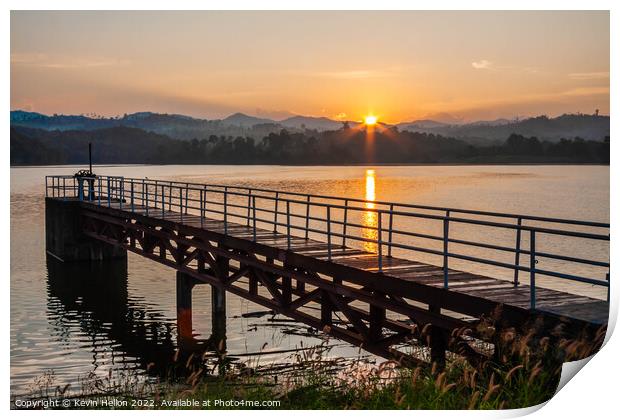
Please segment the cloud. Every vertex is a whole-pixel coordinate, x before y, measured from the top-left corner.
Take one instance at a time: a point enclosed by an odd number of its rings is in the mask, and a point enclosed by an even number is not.
[[[51,57],[47,54],[35,53],[16,53],[11,55],[11,64],[43,68],[62,69],[75,69],[99,67],[121,66],[129,64],[129,60],[101,57]]]
[[[610,91],[608,87],[585,87],[583,88],[577,88],[562,92],[562,96],[583,96],[604,95],[609,95]]]
[[[343,112],[341,112],[333,116],[333,119],[340,120],[345,120],[347,118],[347,114]]]
[[[567,76],[573,80],[590,80],[605,79],[609,78],[609,72],[586,72],[582,73],[571,73]]]
[[[380,77],[384,75],[382,72],[371,70],[351,70],[349,71],[321,72],[317,73],[318,76],[321,77],[341,79],[364,79]]]
[[[483,69],[491,69],[492,67],[492,62],[484,59],[481,60],[472,62],[471,64],[473,68],[478,70]]]
[[[392,67],[373,69],[357,69],[345,70],[329,71],[305,73],[305,75],[317,77],[340,79],[367,79],[391,77],[402,72],[403,68],[399,66],[392,66]]]

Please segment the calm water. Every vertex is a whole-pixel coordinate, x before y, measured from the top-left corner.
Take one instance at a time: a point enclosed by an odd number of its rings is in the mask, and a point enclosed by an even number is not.
[[[78,168],[11,168],[11,388],[13,393],[26,393],[34,379],[49,370],[53,370],[59,384],[72,383],[76,392],[78,380],[92,373],[106,376],[111,368],[114,375],[131,368],[142,374],[147,363],[164,364],[176,352],[175,271],[130,253],[127,262],[108,264],[59,264],[46,258],[44,243],[44,174],[73,174]],[[537,215],[609,222],[609,166],[446,166],[390,167],[180,166],[96,167],[97,174],[140,177],[241,185],[338,196]],[[265,309],[234,296],[228,295],[227,348],[230,354],[264,351],[292,349],[318,343],[318,339],[304,336],[305,327],[292,323],[269,321],[270,317],[244,318],[241,314]],[[194,288],[194,328],[200,339],[209,337],[211,326],[209,287]],[[590,286],[547,280],[547,286],[602,298],[607,291]],[[580,256],[608,260],[609,244],[593,243],[581,248]],[[478,228],[459,232],[470,238],[496,243],[513,239],[492,236]],[[510,273],[461,263],[456,267],[509,279]],[[333,341],[333,354],[355,356],[358,349]],[[569,251],[578,245],[570,241],[563,240],[552,244],[555,248]],[[261,356],[263,363],[285,359],[286,353]],[[601,277],[603,273],[575,267],[576,273]],[[429,262],[438,262],[427,256],[404,255]],[[373,226],[372,215],[362,222]],[[432,226],[421,225],[420,230],[432,230]]]

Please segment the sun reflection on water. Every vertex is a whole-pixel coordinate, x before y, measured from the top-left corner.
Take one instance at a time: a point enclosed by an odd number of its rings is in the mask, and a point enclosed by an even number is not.
[[[375,209],[376,191],[376,175],[374,169],[367,169],[365,177],[365,208],[370,209]],[[362,225],[366,227],[362,229],[362,237],[371,240],[377,240],[378,236],[378,233],[376,229],[378,222],[377,212],[371,211],[365,211],[362,215]],[[376,243],[372,242],[364,242],[363,245],[365,251],[373,253],[377,253],[378,248]]]

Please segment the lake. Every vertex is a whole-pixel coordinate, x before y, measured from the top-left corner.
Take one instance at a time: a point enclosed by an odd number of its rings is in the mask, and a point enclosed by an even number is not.
[[[145,366],[152,362],[164,363],[176,350],[175,271],[129,252],[127,261],[104,264],[62,264],[46,259],[44,223],[44,175],[72,174],[81,168],[69,167],[11,168],[11,393],[26,393],[37,378],[52,370],[58,384],[71,383],[74,391],[79,391],[79,381],[90,376],[121,376],[129,370],[146,379]],[[247,186],[382,201],[390,201],[594,221],[609,222],[609,166],[377,166],[373,167],[205,166],[174,166],[104,166],[95,168],[96,174]],[[321,340],[306,333],[306,327],[281,318],[240,316],[265,309],[238,297],[228,295],[227,344],[229,355],[240,355],[250,352],[272,352],[260,357],[261,364],[285,360],[289,354],[274,352],[319,344]],[[196,287],[193,294],[194,328],[198,337],[209,337],[211,325],[210,291],[208,287]],[[547,286],[604,299],[607,290],[587,285],[547,280]],[[609,245],[599,243],[585,248],[581,256],[607,261],[609,257]],[[333,355],[356,357],[358,349],[336,340],[330,340]],[[509,273],[461,264],[461,268],[509,279]],[[464,233],[479,240],[485,234],[474,229]],[[565,241],[554,245],[569,250],[576,245]],[[585,269],[578,274],[601,276]]]

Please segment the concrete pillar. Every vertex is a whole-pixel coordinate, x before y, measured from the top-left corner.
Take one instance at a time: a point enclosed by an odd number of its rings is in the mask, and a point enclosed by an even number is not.
[[[176,291],[177,313],[177,333],[179,346],[186,346],[194,343],[192,323],[192,290],[195,284],[195,282],[193,278],[184,273],[177,271],[176,278]]]
[[[211,289],[212,323],[212,333],[211,337],[216,346],[218,351],[221,353],[225,352],[226,348],[226,293],[224,288],[212,284]],[[218,267],[217,272],[224,276],[228,276],[229,270],[229,258],[218,256],[216,259],[216,263]]]
[[[48,254],[63,262],[78,261],[104,260],[127,257],[127,251],[123,248],[90,238],[83,234],[80,222],[81,205],[80,201],[73,199],[64,200],[59,198],[53,198],[47,197],[45,201],[46,205],[46,249]]]
[[[228,366],[226,355],[226,295],[225,290],[212,284],[211,289],[212,321],[212,330],[210,338],[210,341],[215,348],[215,350],[218,355],[218,373],[221,377],[226,374]]]
[[[383,328],[383,322],[386,318],[386,309],[372,305],[370,305],[370,311],[369,334],[371,341],[376,341],[380,340],[383,336],[382,330]]]
[[[292,279],[289,277],[282,277],[282,296],[284,304],[288,306],[291,303],[292,299]]]
[[[438,370],[441,371],[445,368],[446,360],[446,352],[448,344],[448,336],[447,332],[441,329],[431,325],[429,333],[429,337],[431,354],[431,363],[435,363]]]
[[[331,326],[333,322],[333,316],[332,318],[334,308],[332,303],[329,297],[329,294],[325,291],[321,291],[321,323],[322,327]]]
[[[225,341],[226,337],[226,295],[224,290],[219,288],[216,286],[211,286],[212,323],[212,332],[211,336],[215,343],[219,352],[224,352],[226,349],[226,345]]]

